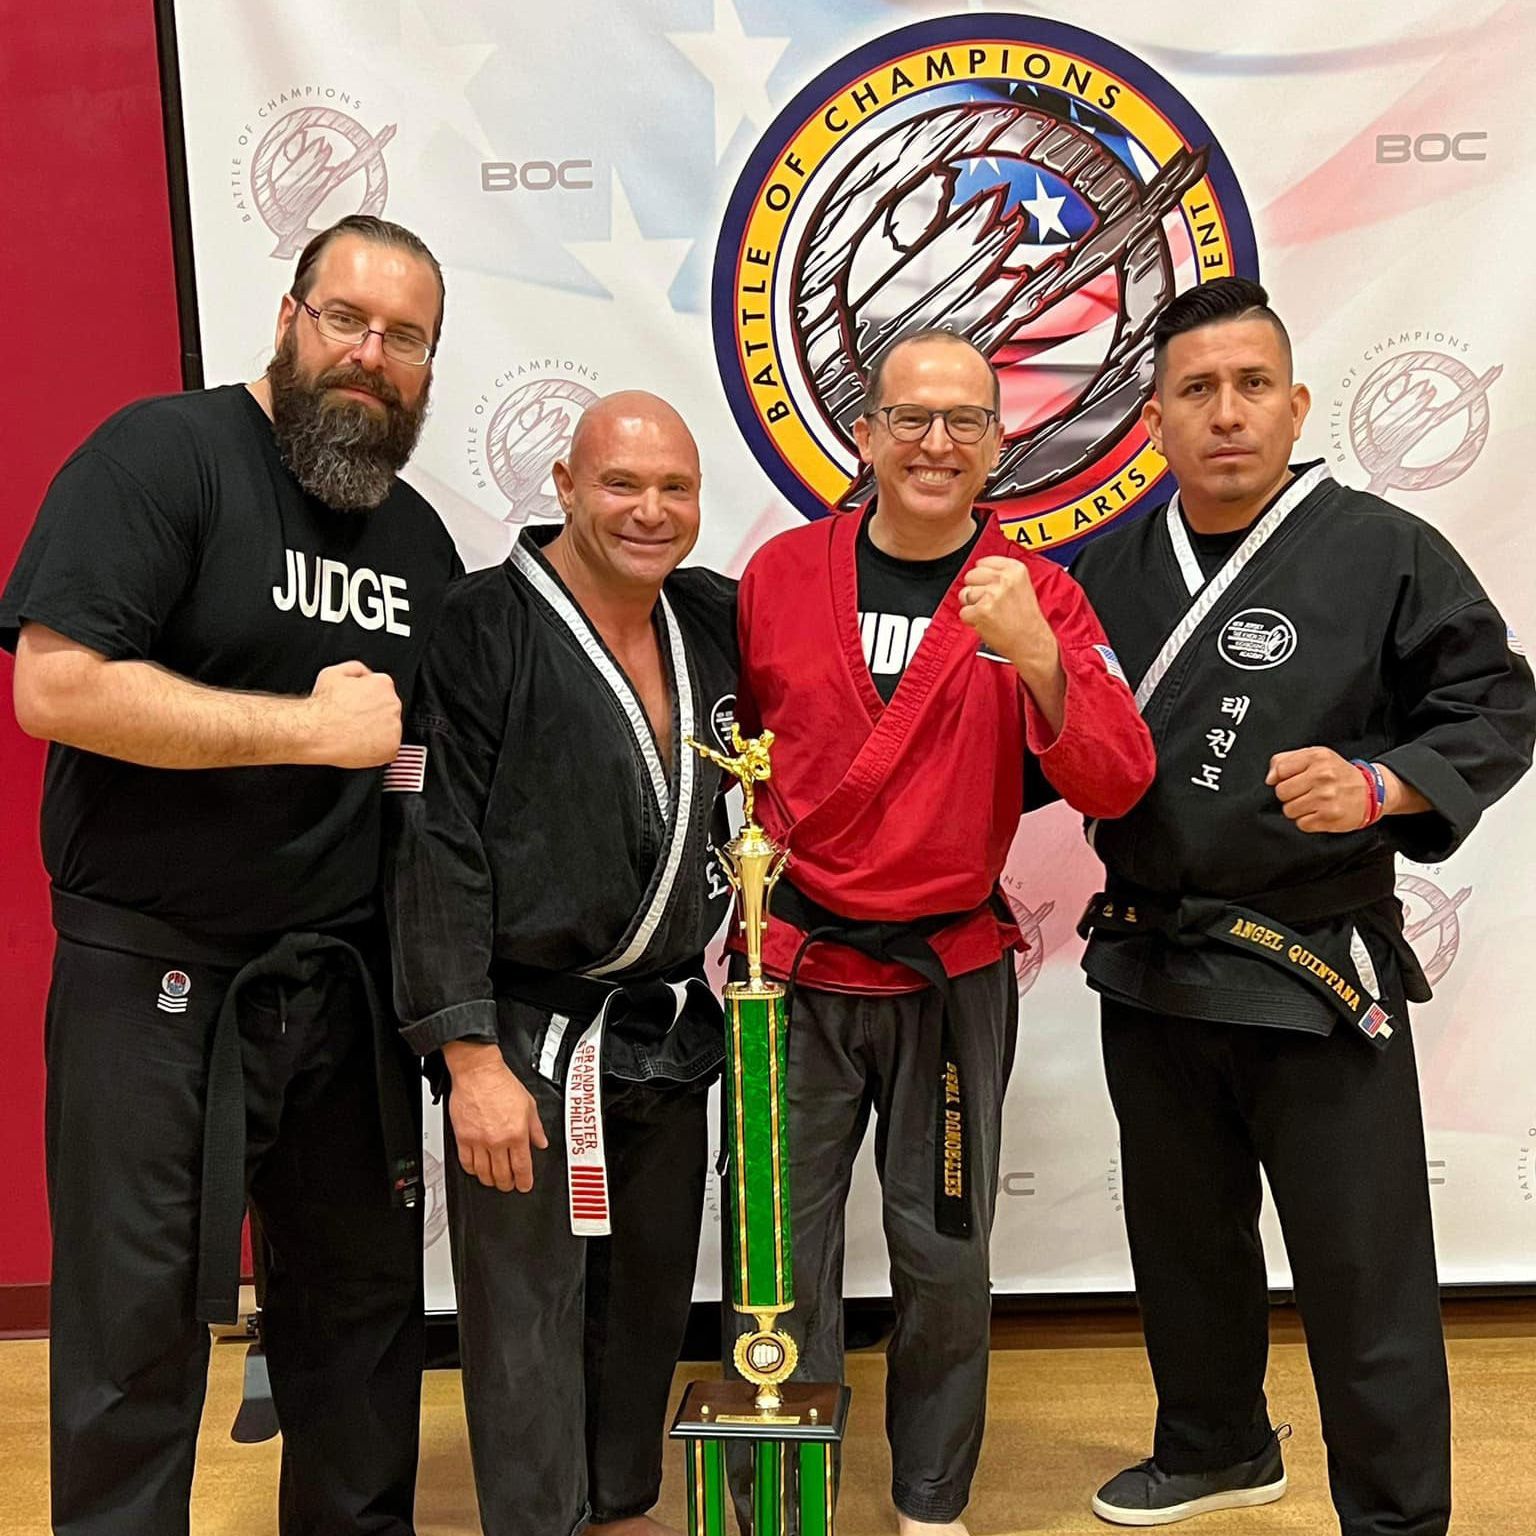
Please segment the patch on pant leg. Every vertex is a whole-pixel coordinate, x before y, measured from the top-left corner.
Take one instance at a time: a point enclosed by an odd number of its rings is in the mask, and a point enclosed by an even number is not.
[[[191,986],[191,979],[185,972],[178,970],[170,970],[162,977],[156,1006],[162,1011],[169,1013],[184,1013],[187,1009]]]

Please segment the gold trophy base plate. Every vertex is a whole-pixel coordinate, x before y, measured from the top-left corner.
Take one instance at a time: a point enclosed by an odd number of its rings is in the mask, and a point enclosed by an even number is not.
[[[839,1384],[783,1382],[778,1389],[782,1405],[769,1414],[759,1411],[756,1400],[759,1389],[750,1382],[731,1380],[690,1383],[669,1432],[672,1438],[763,1439],[778,1441],[842,1441],[849,1405],[850,1389]]]

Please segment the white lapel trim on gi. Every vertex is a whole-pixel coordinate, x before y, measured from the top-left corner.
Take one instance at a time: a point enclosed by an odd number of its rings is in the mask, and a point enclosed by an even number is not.
[[[1165,516],[1167,529],[1180,570],[1191,598],[1198,594],[1205,581],[1204,576],[1179,508],[1179,496],[1177,490],[1167,505]]]
[[[1317,464],[1290,484],[1211,580],[1201,589],[1189,587],[1194,600],[1173,630],[1136,688],[1135,702],[1142,711],[1182,650],[1236,578],[1302,501],[1328,476],[1326,466]],[[1166,526],[1187,585],[1190,579],[1179,537],[1198,575],[1198,566],[1178,511],[1176,494],[1168,505]]]
[[[512,553],[513,563],[566,626],[617,699],[630,725],[636,744],[645,763],[662,819],[666,820],[670,809],[670,794],[664,770],[643,708],[621,669],[615,664],[579,608],[520,539]],[[670,627],[674,628],[664,595],[660,601]]]
[[[688,658],[682,634],[664,593],[659,600],[669,644],[678,713],[678,726],[672,748],[677,788],[660,875],[644,916],[618,954],[610,954],[586,972],[593,977],[605,977],[625,970],[643,955],[670,905],[689,832],[695,792],[698,757],[684,742],[694,734],[696,714]]]

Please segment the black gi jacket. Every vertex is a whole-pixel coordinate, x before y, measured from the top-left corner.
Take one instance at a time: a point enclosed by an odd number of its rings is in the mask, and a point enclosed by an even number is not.
[[[396,1003],[409,1045],[426,1055],[453,1038],[492,1040],[512,1029],[540,1036],[559,1007],[528,1000],[563,976],[613,984],[702,974],[702,951],[723,922],[730,892],[710,849],[725,833],[721,771],[682,744],[689,734],[723,749],[735,708],[735,583],[702,569],[677,570],[665,582],[655,621],[674,692],[671,762],[663,768],[645,712],[621,670],[539,550],[558,530],[525,529],[507,562],[451,585],[421,669],[404,745],[425,748],[422,786],[386,794],[385,902],[393,941]],[[724,1054],[718,1009],[705,1006],[655,1025],[615,1017],[604,1038],[604,1072],[623,1079],[690,1081],[712,1072]]]
[[[1192,895],[1225,898],[1260,912],[1305,887],[1357,884],[1376,870],[1386,894],[1355,909],[1293,926],[1315,951],[1374,996],[1426,998],[1429,991],[1401,935],[1401,907],[1391,895],[1393,853],[1422,862],[1444,860],[1530,765],[1536,730],[1536,690],[1518,641],[1457,553],[1436,529],[1374,496],[1341,486],[1316,465],[1301,466],[1219,573],[1203,581],[1176,504],[1090,545],[1073,566],[1137,692],[1158,751],[1158,779],[1130,814],[1089,828],[1110,879],[1177,900]],[[1094,988],[1163,1013],[1330,1031],[1337,1017],[1324,1001],[1265,960],[1214,944],[1094,931],[1082,963]],[[1314,745],[1385,765],[1431,802],[1431,812],[1382,819],[1370,828],[1347,834],[1304,834],[1288,821],[1265,776],[1274,753]],[[1164,645],[1188,614],[1195,627],[1175,656]],[[1250,558],[1243,557],[1267,522],[1275,529]],[[1154,689],[1148,676],[1162,652],[1166,670]],[[1202,619],[1196,611],[1208,593],[1216,597]]]

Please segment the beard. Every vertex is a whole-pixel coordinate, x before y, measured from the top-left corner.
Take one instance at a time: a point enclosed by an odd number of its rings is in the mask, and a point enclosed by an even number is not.
[[[388,379],[347,362],[308,378],[300,371],[294,328],[290,329],[266,370],[272,397],[274,431],[281,458],[306,492],[337,512],[374,509],[388,496],[396,476],[415,448],[427,412],[429,383],[414,406],[405,405],[398,390]],[[372,394],[384,407],[382,416],[365,402],[326,395],[329,388],[351,387]]]

